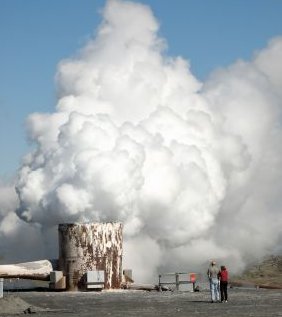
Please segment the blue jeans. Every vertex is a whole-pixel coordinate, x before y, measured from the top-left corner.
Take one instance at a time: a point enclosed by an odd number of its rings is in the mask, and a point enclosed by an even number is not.
[[[218,301],[220,300],[219,289],[219,280],[216,278],[211,278],[210,281],[211,300],[214,301]]]

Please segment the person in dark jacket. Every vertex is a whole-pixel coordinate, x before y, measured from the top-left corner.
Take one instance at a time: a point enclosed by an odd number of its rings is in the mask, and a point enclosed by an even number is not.
[[[220,273],[219,271],[220,288],[221,298],[221,302],[227,302],[228,300],[228,294],[227,290],[228,284],[228,272],[225,266],[221,266]]]

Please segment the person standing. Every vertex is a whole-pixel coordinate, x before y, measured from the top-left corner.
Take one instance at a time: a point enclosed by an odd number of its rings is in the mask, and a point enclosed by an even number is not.
[[[212,304],[214,302],[218,302],[220,301],[219,294],[219,273],[220,271],[218,267],[217,266],[215,261],[212,261],[211,264],[208,269],[207,273],[210,283],[211,300]]]
[[[228,283],[228,271],[225,266],[221,266],[221,269],[219,273],[220,287],[221,298],[221,302],[227,302],[228,300],[228,295],[227,291]]]

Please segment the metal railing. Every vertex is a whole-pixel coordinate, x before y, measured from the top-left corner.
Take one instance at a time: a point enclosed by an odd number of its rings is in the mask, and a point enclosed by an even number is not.
[[[194,292],[195,290],[195,286],[197,278],[197,273],[177,272],[173,273],[163,273],[159,274],[159,287],[161,290],[162,286],[172,285],[175,285],[175,288],[178,292],[180,285],[187,284],[192,284],[192,288]]]

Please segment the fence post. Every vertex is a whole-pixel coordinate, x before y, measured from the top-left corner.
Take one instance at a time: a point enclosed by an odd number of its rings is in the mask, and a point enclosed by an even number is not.
[[[2,278],[0,278],[0,298],[3,298],[4,294],[3,296],[3,289],[4,279]]]
[[[176,273],[176,289],[178,292],[179,288],[179,275],[180,274]]]

